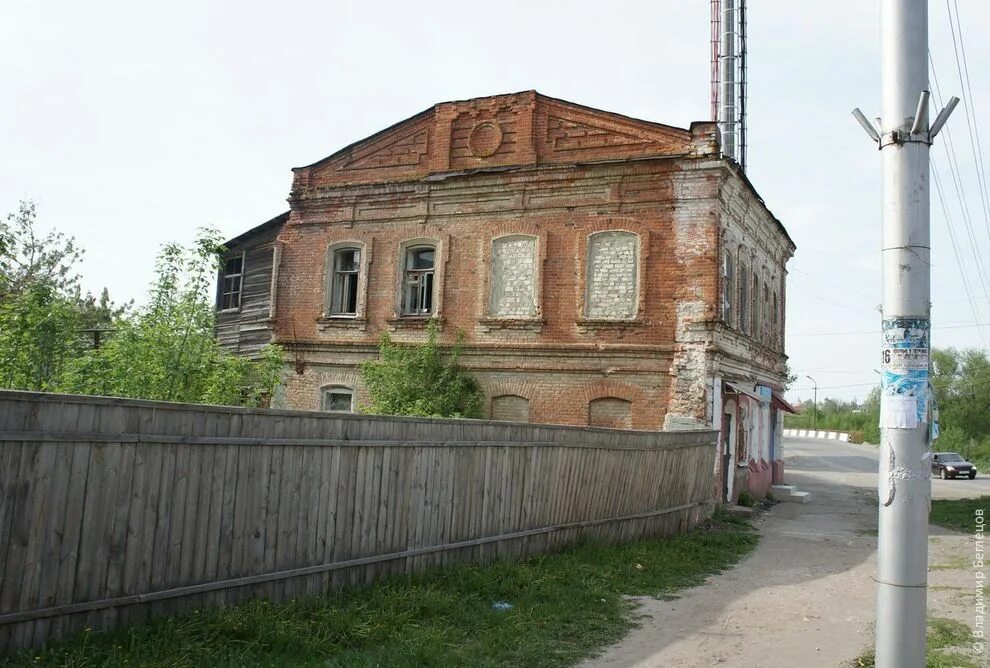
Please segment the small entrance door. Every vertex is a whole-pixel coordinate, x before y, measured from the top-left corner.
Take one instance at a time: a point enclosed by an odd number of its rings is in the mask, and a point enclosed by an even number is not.
[[[722,435],[722,497],[723,502],[729,502],[729,488],[730,480],[729,476],[734,474],[731,467],[732,449],[731,433],[732,419],[731,414],[723,414]]]

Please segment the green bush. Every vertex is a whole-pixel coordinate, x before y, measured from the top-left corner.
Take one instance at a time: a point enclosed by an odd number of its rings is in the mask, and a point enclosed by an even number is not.
[[[439,325],[435,319],[429,322],[427,329],[427,341],[420,345],[403,345],[395,343],[386,332],[382,334],[379,346],[379,359],[362,365],[362,375],[370,395],[370,403],[360,406],[361,411],[374,414],[438,417],[482,418],[484,408],[484,396],[476,380],[461,369],[458,362],[463,340],[463,333],[458,332],[454,345],[447,351],[442,350],[438,341]]]

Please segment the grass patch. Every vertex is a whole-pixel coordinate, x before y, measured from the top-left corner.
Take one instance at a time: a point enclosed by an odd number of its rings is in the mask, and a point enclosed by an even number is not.
[[[990,509],[990,496],[982,496],[974,499],[942,500],[933,500],[931,509],[930,522],[939,526],[967,533],[972,533],[976,526],[975,520],[977,509],[985,513]]]
[[[957,651],[947,651],[945,650],[968,648],[972,642],[972,633],[970,628],[965,624],[956,620],[944,618],[930,618],[928,621],[926,659],[926,668],[979,668],[977,663],[970,657]],[[853,661],[852,666],[859,668],[873,668],[875,664],[874,648],[871,648]]]
[[[501,562],[486,566],[467,565],[389,580],[327,596],[276,603],[260,601],[155,620],[148,624],[100,634],[81,633],[65,645],[0,658],[0,666],[58,666],[63,668],[141,666],[253,667],[257,666],[562,666],[574,663],[619,640],[634,624],[634,605],[626,596],[669,597],[734,564],[754,548],[758,538],[747,521],[721,513],[691,533],[666,539],[648,539],[620,545],[585,544],[518,563]],[[500,613],[491,607],[494,601],[510,601],[513,609]]]

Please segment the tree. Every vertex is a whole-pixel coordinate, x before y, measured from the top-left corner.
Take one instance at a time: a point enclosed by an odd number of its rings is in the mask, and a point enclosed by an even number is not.
[[[445,354],[438,344],[438,323],[431,319],[427,329],[427,342],[417,346],[406,346],[394,343],[387,332],[382,334],[379,345],[379,359],[362,365],[362,375],[371,397],[370,404],[361,407],[362,411],[375,414],[433,417],[483,418],[484,396],[474,378],[463,371],[458,363],[463,341],[463,333],[458,332],[454,346]]]
[[[36,211],[33,202],[21,202],[18,210],[0,221],[0,387],[29,390],[51,390],[59,383],[66,361],[81,353],[84,345],[77,333],[79,323],[77,263],[83,255],[73,238],[54,232],[42,236],[36,229]]]
[[[940,426],[944,434],[940,447],[975,441],[987,441],[990,446],[990,362],[984,350],[933,349],[932,356],[933,369],[932,384],[940,415]]]
[[[217,230],[203,229],[189,248],[170,243],[161,250],[156,263],[156,278],[151,288],[149,302],[129,317],[118,317],[114,324],[114,332],[105,345],[70,362],[62,388],[70,392],[185,402],[231,405],[260,405],[272,394],[279,379],[283,362],[281,350],[273,346],[265,351],[261,361],[256,362],[224,353],[214,336],[215,312],[210,295],[222,251]]]

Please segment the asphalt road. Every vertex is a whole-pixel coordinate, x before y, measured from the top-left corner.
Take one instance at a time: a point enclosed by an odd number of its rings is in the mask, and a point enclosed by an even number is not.
[[[878,472],[878,448],[871,445],[848,444],[838,441],[830,441],[814,439],[784,438],[785,471],[804,472],[828,472],[869,475],[876,476]],[[964,479],[944,480],[936,478],[932,480],[932,498],[963,498],[990,495],[990,471],[980,471],[975,480]]]

